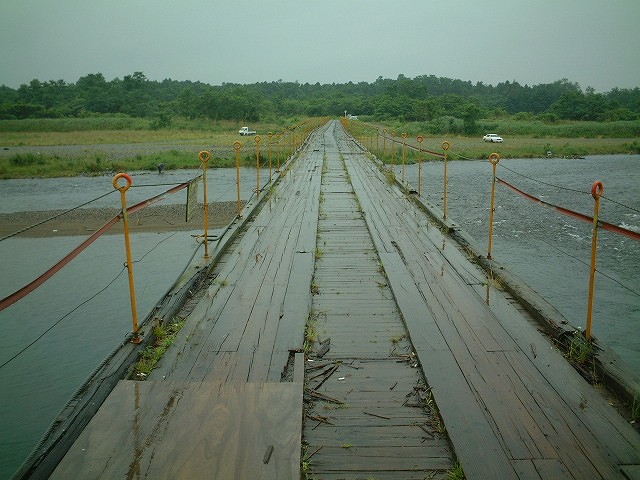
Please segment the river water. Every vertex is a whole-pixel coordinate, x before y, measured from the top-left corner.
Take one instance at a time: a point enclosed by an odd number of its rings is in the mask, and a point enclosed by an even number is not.
[[[103,235],[47,282],[24,299],[0,312],[0,323],[3,333],[0,339],[0,479],[9,478],[27,457],[56,416],[80,385],[132,330],[132,321],[124,241],[122,235]],[[198,246],[190,231],[163,233],[141,233],[132,235],[131,246],[134,265],[138,318],[142,321],[187,265]],[[105,195],[85,206],[120,208],[120,194],[112,187],[112,177],[79,177],[73,178],[0,180],[0,213],[25,211],[69,209]],[[69,237],[29,238],[19,236],[0,241],[0,299],[5,297],[31,281],[79,245],[86,237]],[[126,193],[129,205],[157,195],[178,184],[192,179],[200,173],[197,169],[156,173],[133,173],[133,187]],[[208,171],[208,198],[212,203],[237,200],[236,169],[218,169]],[[241,199],[248,200],[257,184],[255,169],[241,169]],[[163,200],[162,204],[185,203],[186,189]],[[261,175],[261,185],[267,182],[269,172],[266,168]],[[203,201],[203,188],[200,184],[199,195]],[[202,247],[196,254],[196,259],[203,254]]]
[[[0,312],[3,334],[0,338],[0,453],[0,478],[8,478],[17,469],[80,384],[131,331],[131,317],[123,240],[118,234],[102,236],[57,275],[25,299]],[[502,186],[497,186],[493,257],[520,277],[553,304],[577,327],[585,324],[591,237],[590,226],[524,199]],[[601,219],[638,231],[640,226],[640,156],[599,156],[578,160],[544,159],[501,160],[497,175],[548,202],[593,215],[593,200],[589,192],[594,179],[604,182],[606,199],[602,201]],[[640,242],[601,230],[599,252],[593,332],[602,342],[612,347],[636,369],[640,368],[640,336],[637,331],[640,314]],[[143,319],[184,268],[197,246],[190,232],[135,234],[132,239],[139,317]],[[110,177],[8,181],[0,181],[0,212],[72,208],[113,190]],[[487,245],[491,168],[487,161],[449,161],[448,217],[460,224],[482,246]],[[82,241],[83,237],[15,238],[0,242],[0,261],[4,271],[0,279],[0,294],[2,298],[32,280]],[[134,187],[128,193],[129,204],[157,195],[171,186],[195,177],[197,171],[177,171],[159,174],[134,174]],[[209,172],[209,201],[236,200],[236,171],[224,169]],[[423,197],[442,207],[443,162],[423,163]],[[247,199],[255,185],[255,170],[243,173],[242,198]],[[118,206],[119,195],[109,195],[87,206]],[[405,167],[405,179],[417,186],[418,164]],[[168,203],[185,202],[184,192],[167,199]],[[396,177],[401,178],[402,167],[395,165]]]
[[[592,225],[530,201],[499,183],[496,187],[496,203],[492,257],[518,276],[559,310],[573,325],[584,329],[586,325],[592,234]],[[617,155],[612,156],[592,156],[581,159],[503,159],[498,163],[497,176],[524,191],[550,203],[592,216],[595,204],[590,190],[595,180],[603,181],[605,198],[601,200],[600,220],[640,232],[640,155]],[[599,239],[592,332],[600,342],[612,348],[638,371],[640,364],[640,241],[599,229]],[[475,239],[483,254],[487,253],[492,167],[488,161],[448,161],[447,214]],[[442,209],[443,203],[443,162],[423,162],[422,195]],[[418,188],[418,164],[405,167],[405,180]],[[402,166],[395,165],[396,178],[402,179]]]

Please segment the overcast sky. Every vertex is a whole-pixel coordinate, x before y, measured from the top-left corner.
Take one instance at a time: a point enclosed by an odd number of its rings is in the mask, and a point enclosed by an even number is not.
[[[36,78],[42,81],[62,79],[71,83],[90,73],[102,73],[108,81],[140,70],[151,80],[193,80],[218,85],[224,82],[249,83],[280,80],[316,83],[373,82],[379,77],[431,75],[495,84],[511,80],[530,85],[552,82],[564,78],[603,93],[615,87],[628,88],[640,87],[640,0],[211,0],[0,0],[0,83],[15,88]]]

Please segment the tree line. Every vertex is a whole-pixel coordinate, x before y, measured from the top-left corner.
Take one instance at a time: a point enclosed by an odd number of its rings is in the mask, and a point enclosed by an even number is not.
[[[0,119],[81,117],[103,114],[122,114],[130,116],[151,118],[157,127],[169,126],[173,116],[251,122],[286,116],[335,116],[347,113],[366,116],[379,121],[399,120],[403,121],[432,122],[456,119],[463,121],[464,130],[472,133],[479,118],[499,118],[512,115],[534,116],[548,122],[563,120],[611,121],[640,119],[640,88],[628,89],[615,88],[605,93],[597,93],[591,87],[584,90],[576,83],[563,79],[550,83],[530,86],[508,81],[494,85],[426,75],[409,78],[401,74],[395,79],[378,78],[373,82],[329,84],[275,81],[250,84],[227,83],[215,86],[199,82],[170,80],[150,81],[141,71],[108,81],[101,73],[89,74],[72,83],[56,80],[42,82],[36,79],[15,89],[2,85],[0,89]]]

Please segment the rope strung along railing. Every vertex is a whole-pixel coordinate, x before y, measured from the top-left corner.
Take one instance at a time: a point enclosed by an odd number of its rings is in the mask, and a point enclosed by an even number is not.
[[[40,286],[59,271],[76,257],[84,250],[123,218],[123,213],[120,213],[107,222],[68,254],[49,269],[31,282],[13,293],[0,300],[0,311],[1,311],[20,300]],[[132,214],[165,198],[170,195],[187,187],[190,182],[185,182],[174,187],[158,195],[127,208],[127,213]]]
[[[598,181],[594,182],[591,191],[594,201],[594,213],[592,217],[567,208],[549,203],[525,191],[498,177],[496,172],[500,157],[497,153],[493,153],[488,157],[493,169],[492,179],[491,204],[489,226],[489,242],[487,259],[491,259],[493,228],[493,221],[495,209],[495,184],[499,183],[525,198],[533,202],[552,209],[557,212],[577,219],[593,225],[588,301],[587,306],[587,315],[585,335],[587,340],[591,340],[596,265],[597,259],[598,228],[600,228],[640,241],[640,233],[603,221],[599,219],[600,201],[603,197],[604,189],[602,182]]]
[[[561,213],[592,224],[595,218],[560,206],[552,204],[525,192],[506,181],[496,176],[496,181],[501,184],[504,185],[516,193],[533,202],[555,210]],[[635,240],[640,240],[640,232],[636,232],[598,219],[598,227],[622,235],[626,236]],[[600,198],[606,199],[606,197],[600,195]]]
[[[451,145],[447,140],[441,144],[443,151],[442,153],[427,149],[422,147],[422,142],[426,139],[421,134],[415,138],[418,145],[414,145],[408,142],[408,133],[400,133],[401,140],[396,139],[397,134],[395,130],[391,130],[391,136],[388,135],[389,131],[387,128],[382,128],[363,122],[352,122],[349,118],[341,117],[341,122],[345,129],[349,131],[352,136],[359,139],[361,145],[366,144],[364,136],[369,135],[369,140],[370,152],[373,148],[373,135],[376,135],[376,150],[378,155],[380,154],[379,147],[379,139],[381,136],[383,141],[382,158],[382,163],[386,165],[387,159],[387,140],[391,143],[390,171],[392,176],[395,177],[395,147],[396,143],[401,145],[402,153],[402,172],[401,183],[406,187],[405,167],[407,159],[407,150],[411,150],[418,153],[419,172],[418,187],[418,195],[422,197],[422,160],[423,154],[431,155],[444,160],[444,169],[443,178],[444,182],[443,191],[443,219],[446,220],[447,216],[447,204],[448,174],[447,169],[448,151]]]

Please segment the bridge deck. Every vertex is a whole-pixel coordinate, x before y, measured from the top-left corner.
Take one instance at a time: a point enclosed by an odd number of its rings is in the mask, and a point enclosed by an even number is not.
[[[490,306],[485,301],[487,281],[482,272],[403,195],[344,133],[335,122],[312,136],[309,145],[272,193],[270,200],[215,268],[216,279],[188,308],[188,319],[178,339],[145,385],[122,381],[65,457],[52,478],[71,478],[98,471],[106,478],[154,472],[153,478],[172,478],[187,473],[193,478],[297,478],[301,459],[312,478],[446,478],[445,472],[458,460],[468,479],[637,478],[640,461],[640,440],[637,434],[538,332],[524,311],[501,291],[492,289]],[[306,364],[304,399],[301,366],[294,368],[293,351],[303,349],[305,322],[309,316],[322,343],[317,343]],[[300,438],[304,411],[304,458],[300,458]]]

